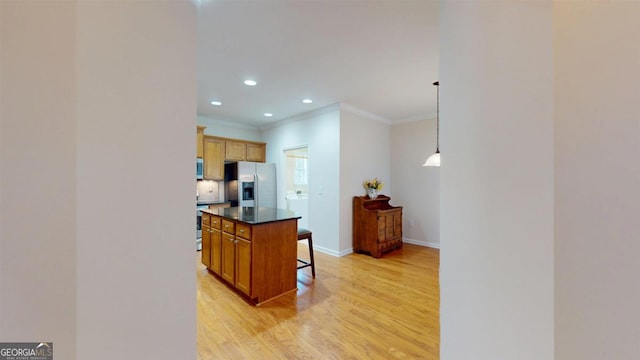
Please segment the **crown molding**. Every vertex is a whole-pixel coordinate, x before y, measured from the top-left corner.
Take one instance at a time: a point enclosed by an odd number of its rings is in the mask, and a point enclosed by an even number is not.
[[[260,130],[263,131],[282,126],[300,121],[319,116],[320,115],[331,112],[336,111],[340,109],[340,103],[335,103],[314,110],[299,114],[268,124],[259,127]]]
[[[200,115],[197,116],[197,121],[198,125],[201,125],[203,121],[215,124],[242,129],[249,130],[258,130],[259,128],[251,125],[224,120],[215,119],[208,117]],[[209,124],[204,124],[207,125],[211,125]]]
[[[356,107],[347,103],[342,102],[340,105],[340,109],[362,117],[380,122],[390,125],[393,123],[390,120],[381,116],[364,110]]]
[[[429,120],[436,119],[437,115],[436,113],[427,113],[429,114],[417,115],[416,115],[402,119],[393,122],[392,125],[396,125],[414,122],[425,120]]]

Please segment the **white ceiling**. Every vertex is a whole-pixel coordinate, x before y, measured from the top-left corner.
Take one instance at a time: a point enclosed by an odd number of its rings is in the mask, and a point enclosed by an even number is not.
[[[436,116],[436,88],[432,84],[438,77],[438,1],[285,1],[202,1],[198,10],[198,114],[210,118],[260,127],[302,113],[339,102],[393,123],[422,119]],[[247,77],[256,80],[258,85],[250,88],[242,83]],[[313,98],[313,104],[302,104],[302,98]],[[213,106],[209,103],[214,99],[222,102],[223,106]],[[265,112],[274,113],[270,119],[264,116]]]

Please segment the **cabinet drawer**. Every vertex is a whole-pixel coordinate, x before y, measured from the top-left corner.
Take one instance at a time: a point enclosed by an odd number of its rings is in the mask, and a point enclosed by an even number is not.
[[[204,225],[209,226],[211,223],[211,215],[206,213],[202,213],[202,217],[201,219],[202,225]]]
[[[235,232],[235,227],[233,222],[229,221],[223,219],[221,222],[222,226],[222,231],[232,234],[236,233]]]
[[[222,221],[220,217],[215,216],[211,216],[211,227],[217,229],[221,229],[221,221]]]
[[[236,224],[236,233],[235,231],[236,236],[243,238],[247,240],[251,240],[251,227],[246,225],[240,224]]]

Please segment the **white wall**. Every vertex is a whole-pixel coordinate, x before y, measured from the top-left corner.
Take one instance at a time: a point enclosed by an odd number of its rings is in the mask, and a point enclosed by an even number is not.
[[[555,226],[556,359],[640,359],[639,339],[640,269],[639,215],[640,211],[640,116],[638,82],[640,75],[640,51],[636,39],[640,38],[640,2],[615,3],[568,3],[558,2],[554,8],[555,72]]]
[[[76,191],[75,74],[75,3],[27,2],[9,2],[1,1],[0,40],[1,47],[0,70],[0,115],[0,341],[53,341],[56,358],[75,359],[76,313],[75,309],[77,197]]]
[[[366,191],[362,184],[363,180],[377,178],[383,181],[384,187],[380,193],[392,197],[391,205],[402,205],[391,193],[392,186],[391,169],[391,144],[390,125],[357,114],[343,107],[340,112],[340,194],[339,198],[340,214],[340,234],[339,251],[341,255],[352,253],[353,205],[353,197],[366,195]]]
[[[403,206],[403,236],[405,242],[438,248],[440,243],[439,239],[440,235],[440,167],[425,167],[421,166],[429,155],[436,151],[436,118],[432,119],[399,124],[391,126],[391,175],[394,197],[391,202]]]
[[[446,359],[552,359],[554,355],[553,160],[553,66],[552,2],[444,2],[441,8],[440,29],[441,169],[441,358]]]
[[[5,123],[4,118],[5,120],[6,115],[4,111],[5,107],[2,99],[6,99],[3,90],[3,86],[4,78],[3,74],[4,70],[3,66],[2,47],[3,39],[2,35],[3,13],[4,6],[0,3],[0,215],[4,215],[3,198],[4,189],[3,186],[3,168],[2,164],[4,164],[3,157],[3,137],[2,135]],[[5,234],[3,230],[4,228],[4,222],[0,219],[0,273],[4,273],[2,252],[3,254]],[[0,277],[0,309],[3,309],[3,279],[1,274]],[[4,335],[5,332],[0,324],[0,336]],[[5,323],[2,320],[4,315],[0,311],[0,323]]]
[[[0,338],[4,341],[53,341],[55,358],[84,359],[195,358],[195,297],[193,203],[193,172],[195,113],[195,8],[188,2],[170,3],[0,2],[1,85],[0,162],[0,295]],[[43,190],[36,195],[29,191],[36,186]]]
[[[340,115],[339,106],[335,104],[312,112],[299,115],[293,118],[282,121],[272,127],[264,129],[262,135],[262,141],[267,142],[267,161],[276,163],[278,179],[284,178],[284,150],[305,145],[309,148],[309,228],[313,233],[315,250],[326,252],[335,255],[339,255],[340,213],[339,205],[340,187]],[[278,180],[278,208],[286,208],[285,192],[285,185],[283,181]]]
[[[255,141],[261,141],[260,129],[247,125],[213,119],[202,116],[197,116],[197,125],[206,126],[204,133],[208,135]]]
[[[195,305],[193,177],[194,139],[196,99],[195,61],[196,21],[195,7],[189,2],[77,2],[77,86],[78,94],[77,117],[77,194],[78,198],[77,319],[77,359],[154,358],[195,358]]]

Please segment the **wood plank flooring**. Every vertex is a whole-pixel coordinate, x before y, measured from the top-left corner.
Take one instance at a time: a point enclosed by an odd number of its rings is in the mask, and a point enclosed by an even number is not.
[[[197,339],[198,359],[368,359],[439,359],[439,250],[404,243],[403,249],[390,252],[378,260],[363,254],[352,254],[338,258],[315,251],[316,279],[311,278],[311,268],[298,270],[297,295],[289,294],[256,307],[249,304],[211,275],[200,262],[200,253],[196,255],[197,271]],[[308,250],[304,242],[299,242],[299,257],[308,258]]]

